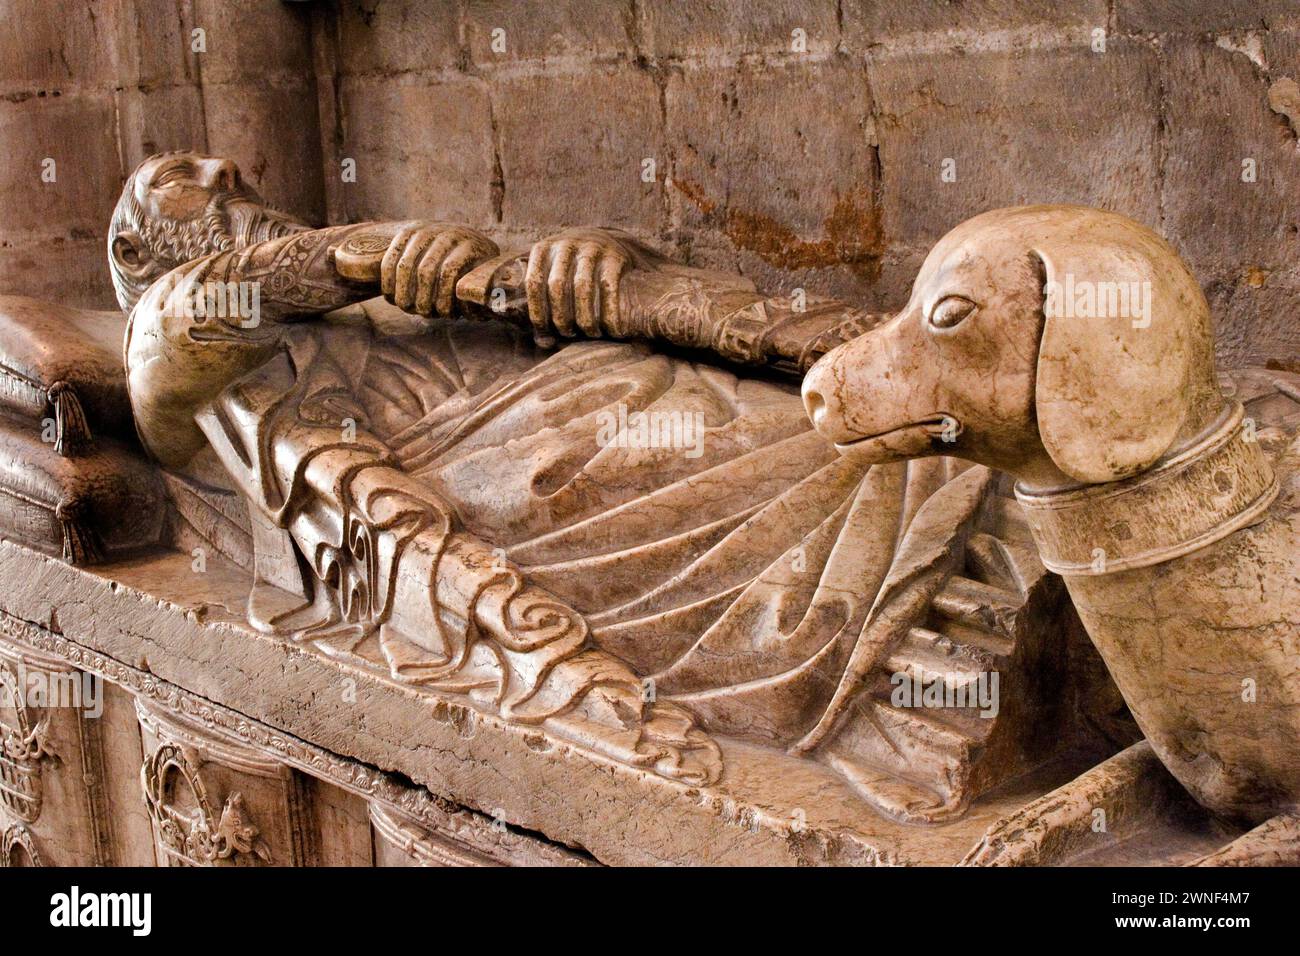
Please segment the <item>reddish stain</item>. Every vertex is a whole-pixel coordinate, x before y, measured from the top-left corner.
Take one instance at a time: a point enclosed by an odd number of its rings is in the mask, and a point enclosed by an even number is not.
[[[878,276],[883,243],[878,210],[870,198],[859,191],[838,198],[823,224],[824,238],[806,241],[788,227],[765,215],[733,209],[719,210],[717,202],[709,198],[698,185],[689,181],[674,179],[671,184],[709,219],[719,226],[735,247],[758,255],[764,262],[779,268],[793,270],[847,265],[860,275],[873,279]]]

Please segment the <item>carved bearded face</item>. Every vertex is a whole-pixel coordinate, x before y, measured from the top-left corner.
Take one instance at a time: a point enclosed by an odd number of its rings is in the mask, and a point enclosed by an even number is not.
[[[232,161],[183,151],[155,155],[144,161],[127,179],[110,224],[108,243],[109,266],[120,307],[128,312],[152,282],[183,263],[214,253],[287,234],[304,227],[300,222],[266,207],[258,194],[244,183],[238,168]]]

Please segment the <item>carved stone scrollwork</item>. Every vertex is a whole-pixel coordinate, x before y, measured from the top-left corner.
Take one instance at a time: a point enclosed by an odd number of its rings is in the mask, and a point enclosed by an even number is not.
[[[178,866],[256,866],[261,865],[310,866],[319,864],[319,848],[315,822],[303,776],[274,754],[137,698],[136,708],[146,748],[141,778],[148,813],[153,823],[158,864]]]
[[[17,867],[40,867],[45,866],[35,848],[31,833],[26,827],[20,824],[14,824],[5,829],[0,839],[0,868]]]
[[[43,762],[54,757],[46,747],[45,739],[48,728],[48,716],[35,720],[27,706],[19,674],[8,661],[0,659],[0,804],[18,819],[30,823],[39,817],[42,806],[42,786],[41,773]]]
[[[264,863],[270,863],[270,854],[256,827],[248,819],[240,792],[230,794],[218,816],[191,755],[179,744],[165,743],[144,761],[141,776],[148,811],[155,827],[158,848],[165,864],[175,866],[206,866],[251,857]],[[178,788],[182,783],[188,791],[190,806],[183,805],[184,798]]]

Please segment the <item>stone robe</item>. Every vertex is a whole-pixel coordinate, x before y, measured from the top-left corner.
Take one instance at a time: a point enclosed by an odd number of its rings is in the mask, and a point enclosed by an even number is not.
[[[379,442],[400,470],[448,510],[451,525],[487,543],[529,581],[582,614],[590,642],[653,681],[654,695],[686,706],[710,732],[825,753],[833,763],[867,767],[854,781],[869,792],[877,774],[868,755],[883,746],[869,711],[855,704],[861,688],[924,611],[960,556],[960,543],[989,487],[988,472],[939,460],[865,468],[843,458],[811,429],[794,383],[738,374],[636,343],[583,340],[543,353],[512,328],[493,323],[446,321],[413,327],[381,303],[367,303],[291,333],[287,362],[227,389],[225,418],[256,422],[264,447],[311,420],[321,432],[292,446],[303,460],[333,442],[342,421],[352,418],[364,442]],[[398,635],[391,620],[383,651],[397,677],[472,689],[475,680],[447,666],[450,650]],[[676,426],[654,434],[688,439],[665,447],[636,429],[643,412]],[[254,380],[272,374],[297,376],[288,401]],[[281,501],[287,492],[282,481],[260,493]],[[304,470],[291,460],[277,466],[282,477]],[[935,806],[956,806],[949,792],[932,799]]]

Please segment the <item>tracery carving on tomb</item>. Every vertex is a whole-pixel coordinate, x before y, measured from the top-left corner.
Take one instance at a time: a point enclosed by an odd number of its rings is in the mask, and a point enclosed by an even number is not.
[[[43,766],[57,759],[47,746],[46,739],[49,727],[49,716],[43,713],[37,716],[28,705],[26,692],[18,668],[6,658],[0,657],[0,805],[20,821],[33,822],[40,816],[43,796],[42,774]]]
[[[5,828],[0,836],[0,867],[41,867],[45,865],[35,847],[30,830],[22,824],[14,823]]]
[[[218,811],[196,766],[195,755],[178,744],[165,742],[146,758],[141,771],[141,781],[147,808],[155,828],[157,848],[164,866],[205,866],[235,863],[250,865],[271,863],[270,855],[260,837],[260,831],[247,817],[242,795],[237,791],[228,796]]]

